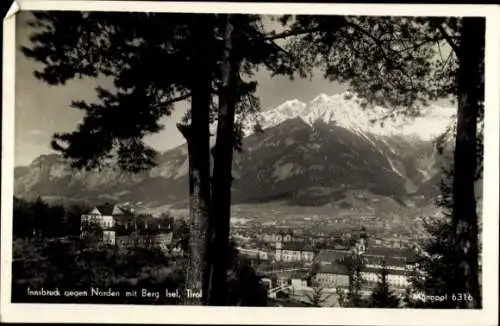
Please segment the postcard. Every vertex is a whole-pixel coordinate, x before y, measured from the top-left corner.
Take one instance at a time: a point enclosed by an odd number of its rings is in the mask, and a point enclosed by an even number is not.
[[[1,319],[7,322],[58,322],[266,324],[341,325],[493,325],[498,315],[499,70],[499,7],[481,5],[434,5],[275,3],[228,3],[112,1],[18,1],[14,2],[4,21],[2,148]]]

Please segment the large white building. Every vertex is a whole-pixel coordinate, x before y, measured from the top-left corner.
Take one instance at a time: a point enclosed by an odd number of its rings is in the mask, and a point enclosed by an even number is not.
[[[99,239],[93,239],[101,243],[111,245],[117,245],[122,248],[141,245],[145,246],[152,245],[158,246],[165,251],[172,241],[173,234],[172,230],[172,226],[173,221],[154,218],[151,216],[136,216],[133,211],[122,208],[117,205],[106,204],[94,207],[89,213],[81,215],[81,237],[86,238],[94,232],[93,228],[98,227],[100,231]]]
[[[116,232],[115,228],[119,218],[125,218],[134,216],[130,212],[122,209],[116,205],[104,204],[106,205],[95,206],[89,213],[81,215],[81,236],[84,237],[92,232],[91,228],[98,227],[102,230],[102,242],[108,244],[116,244]]]

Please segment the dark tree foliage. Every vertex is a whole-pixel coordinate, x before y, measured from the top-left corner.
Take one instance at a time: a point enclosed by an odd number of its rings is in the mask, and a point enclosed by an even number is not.
[[[33,202],[14,197],[13,233],[14,238],[29,238],[35,236],[42,238],[69,236],[79,236],[80,232],[80,217],[83,211],[74,207],[51,206],[45,202],[40,198]]]
[[[252,306],[256,307],[261,306],[267,306],[267,291],[265,287],[261,282],[261,277],[258,276],[250,261],[241,256],[236,248],[236,244],[231,241],[229,246],[228,263],[229,268],[228,271],[228,290],[224,305],[235,306]]]
[[[387,280],[388,272],[384,261],[383,267],[380,273],[380,278],[370,298],[369,303],[369,307],[384,308],[396,308],[400,306],[400,300],[397,295],[393,293]]]
[[[156,301],[151,298],[143,298],[139,295],[135,297],[126,297],[125,292],[135,290],[140,292],[141,288],[145,288],[151,291],[162,291],[166,288],[176,288],[182,285],[182,273],[175,264],[170,260],[158,249],[131,248],[127,251],[123,252],[112,246],[91,246],[83,240],[68,240],[54,239],[42,242],[36,239],[25,239],[14,241],[12,291],[13,302],[26,302],[89,303],[174,304],[179,302],[162,296]],[[34,290],[47,289],[58,289],[62,292],[60,297],[35,297],[27,295],[27,288]],[[110,288],[121,293],[119,297],[90,297],[90,290],[99,288],[104,291]],[[63,291],[87,291],[88,295],[79,297],[64,295]]]
[[[320,284],[316,282],[312,282],[312,292],[308,293],[307,298],[310,304],[314,307],[325,307],[327,303],[327,301],[331,296],[332,295],[325,292],[325,288]]]
[[[457,272],[453,267],[456,259],[454,253],[453,240],[452,213],[453,202],[452,191],[452,182],[453,172],[451,168],[445,169],[440,187],[441,193],[436,204],[443,208],[443,216],[441,219],[431,218],[427,220],[425,226],[430,237],[424,242],[421,259],[419,259],[416,272],[412,279],[414,290],[421,292],[427,295],[448,295],[451,299],[454,289],[454,285],[449,281],[454,279],[453,274]],[[446,302],[434,302],[416,303],[417,305],[436,306],[442,308],[453,308],[456,304],[450,300]]]

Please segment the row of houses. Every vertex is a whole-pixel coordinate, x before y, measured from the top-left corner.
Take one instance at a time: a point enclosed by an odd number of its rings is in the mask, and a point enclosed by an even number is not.
[[[287,243],[293,242],[296,243],[311,243],[315,245],[327,244],[337,242],[346,242],[351,238],[351,234],[347,232],[341,233],[328,232],[328,233],[317,231],[299,229],[299,230],[280,229],[272,228],[240,228],[232,228],[232,236],[243,241],[251,241],[267,243],[271,243],[273,244],[278,242]]]
[[[295,242],[287,243],[278,242],[273,245],[266,243],[253,244],[246,246],[242,246],[238,247],[239,252],[246,257],[278,262],[303,262],[308,263],[312,262],[315,254],[312,246]]]
[[[266,242],[270,243],[283,242],[288,243],[286,242],[291,242],[293,238],[293,232],[289,230],[283,230],[285,231],[264,232],[260,232],[256,233],[256,238],[257,240]]]
[[[90,212],[81,216],[81,237],[86,238],[98,236],[94,240],[102,244],[115,245],[125,248],[139,245],[152,246],[156,246],[164,250],[169,250],[173,243],[173,218],[156,218],[150,215],[144,214],[135,214],[133,210],[127,209],[117,205],[105,204],[103,205],[95,206]],[[95,232],[97,227],[99,232]]]
[[[267,250],[268,246],[276,247],[276,243],[282,243],[284,252],[290,250],[286,246],[294,247],[295,246],[307,246],[317,249],[326,249],[339,246],[346,246],[351,247],[360,236],[366,233],[366,229],[346,231],[332,230],[326,231],[315,227],[307,228],[300,228],[292,230],[287,228],[267,227],[263,227],[243,228],[240,227],[232,229],[232,236],[240,245]],[[291,252],[285,252],[282,259],[298,259],[298,256]],[[291,247],[290,251],[295,251]]]

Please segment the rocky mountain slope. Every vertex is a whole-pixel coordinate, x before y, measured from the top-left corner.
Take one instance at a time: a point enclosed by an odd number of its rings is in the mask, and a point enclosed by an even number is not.
[[[325,205],[333,202],[340,203],[346,200],[346,194],[359,191],[389,198],[401,205],[428,205],[438,192],[442,158],[435,149],[433,140],[451,122],[452,109],[433,107],[425,108],[423,117],[412,120],[400,117],[383,123],[373,122],[388,112],[384,108],[363,109],[352,94],[340,94],[329,96],[322,94],[306,104],[297,100],[288,101],[274,109],[263,112],[259,120],[264,132],[260,134],[251,133],[253,121],[248,123],[243,152],[235,155],[234,166],[233,203],[255,203],[279,201],[292,205]],[[60,156],[54,154],[39,157],[28,166],[15,167],[15,195],[27,198],[41,196],[51,200],[70,200],[138,202],[151,206],[172,205],[179,207],[185,206],[187,197],[187,148],[185,144],[160,154],[158,166],[150,171],[133,175],[110,169],[99,172],[74,171],[69,168]]]

